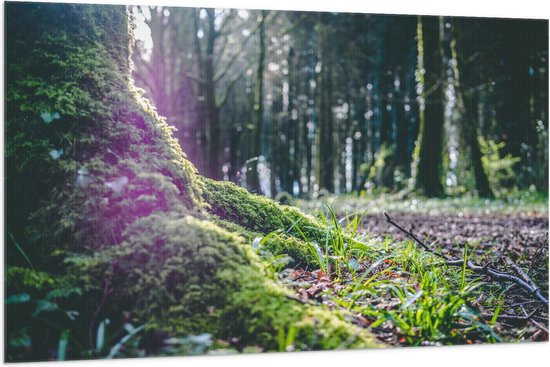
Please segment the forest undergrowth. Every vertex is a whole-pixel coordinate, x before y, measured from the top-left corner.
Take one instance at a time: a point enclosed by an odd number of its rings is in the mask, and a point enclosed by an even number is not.
[[[524,193],[506,203],[501,200],[481,200],[476,198],[424,199],[417,197],[405,200],[396,196],[385,196],[373,201],[345,196],[298,204],[313,211],[319,221],[333,231],[332,240],[324,244],[309,243],[320,264],[319,269],[305,268],[287,268],[279,273],[280,281],[294,289],[297,299],[303,302],[348,310],[357,324],[368,329],[382,342],[395,346],[466,344],[548,340],[548,307],[511,282],[497,281],[464,267],[450,267],[389,223],[382,212],[386,207],[395,222],[413,233],[433,250],[451,258],[469,260],[477,264],[490,266],[509,274],[525,273],[547,296],[548,282],[548,216],[546,200]],[[342,240],[346,235],[352,238],[351,245]],[[366,202],[378,209],[366,209]]]

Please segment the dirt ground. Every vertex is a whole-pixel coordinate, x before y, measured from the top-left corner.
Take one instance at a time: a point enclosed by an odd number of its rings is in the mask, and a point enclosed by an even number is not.
[[[533,262],[537,254],[541,255],[548,246],[548,213],[522,212],[514,214],[443,214],[435,215],[397,212],[393,213],[389,212],[390,217],[405,229],[412,229],[417,236],[427,244],[437,241],[433,245],[435,249],[440,244],[442,252],[457,255],[458,251],[466,243],[471,247],[479,242],[476,252],[480,254],[490,252],[492,257],[505,254],[520,262]],[[396,228],[387,223],[385,216],[381,214],[366,215],[363,221],[363,229],[366,233],[383,237],[389,234],[392,238],[400,240],[405,239],[405,235]]]

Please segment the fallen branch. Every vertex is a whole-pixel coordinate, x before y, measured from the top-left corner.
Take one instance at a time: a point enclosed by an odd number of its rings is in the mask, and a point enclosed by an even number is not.
[[[508,257],[506,256],[503,258],[507,265],[511,267],[516,273],[519,277],[525,281],[531,286],[534,288],[537,288],[536,284],[535,284],[529,276],[516,264]]]
[[[308,301],[305,301],[297,297],[290,295],[286,295],[285,297],[290,300],[292,300],[298,302],[302,304],[305,304],[314,305],[314,304]]]
[[[495,280],[511,282],[519,286],[533,296],[539,301],[548,307],[548,300],[543,295],[540,288],[522,271],[522,277],[526,277],[526,280],[514,275],[502,272],[491,266],[491,262],[482,265],[478,265],[467,259],[466,263],[466,267],[475,273],[486,275]],[[385,212],[383,212],[388,222],[412,239],[419,245],[428,252],[447,261],[444,263],[449,266],[458,266],[460,267],[464,265],[464,259],[451,259],[445,255],[431,249],[425,244],[411,231],[406,230],[391,219],[391,217]]]

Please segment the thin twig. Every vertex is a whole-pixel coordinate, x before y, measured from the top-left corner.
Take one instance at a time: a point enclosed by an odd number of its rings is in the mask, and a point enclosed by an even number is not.
[[[513,304],[508,306],[509,308],[513,308],[528,304],[530,304],[536,302],[536,300],[528,300],[530,301],[526,301],[518,303]]]
[[[539,259],[539,256],[542,254],[543,250],[548,248],[548,242],[549,240],[548,235],[548,231],[546,234],[546,239],[542,245],[540,246],[535,254],[532,259],[532,263],[535,264],[536,264]]]
[[[526,321],[531,320],[531,319],[537,311],[533,311],[532,313],[525,316],[512,315],[500,314],[497,317],[497,319],[503,319],[513,321]],[[484,317],[489,318],[491,318],[495,315],[491,314],[483,314]]]
[[[548,328],[547,328],[533,319],[528,320],[540,329],[546,332],[546,333],[550,333],[549,332]]]
[[[311,304],[310,302],[306,301],[303,300],[297,297],[295,297],[290,295],[286,295],[284,296],[288,299],[293,300],[302,304]]]
[[[493,279],[499,281],[504,281],[511,282],[521,287],[538,300],[548,307],[549,304],[547,299],[542,295],[540,287],[536,286],[532,281],[529,282],[524,280],[517,276],[502,272],[490,266],[491,262],[484,265],[477,265],[467,259],[466,264],[467,268],[476,273],[487,275]],[[394,226],[411,238],[419,245],[427,251],[437,256],[446,260],[445,264],[449,266],[464,266],[464,260],[460,259],[451,259],[444,255],[431,249],[420,240],[411,232],[404,229],[391,219],[389,215],[385,212],[384,213],[388,223]]]
[[[548,328],[540,324],[536,321],[530,317],[529,316],[529,321],[531,322],[540,329],[544,330],[547,334],[549,332]],[[521,308],[524,314],[527,315],[527,313],[524,307],[522,305]],[[532,317],[532,314],[531,315]]]
[[[390,218],[388,214],[384,212],[384,214],[386,217],[388,222],[397,228],[417,242],[417,244],[421,245],[425,250],[433,254],[446,260],[450,259],[446,256],[431,249],[420,240],[416,237],[412,231],[408,231],[403,228],[400,226]]]
[[[100,303],[93,313],[92,317],[90,321],[88,333],[89,342],[89,346],[92,351],[94,348],[94,330],[97,319],[102,308],[106,302],[109,296],[112,292],[112,288],[110,286],[110,282],[108,278],[105,278],[104,285],[103,295]]]

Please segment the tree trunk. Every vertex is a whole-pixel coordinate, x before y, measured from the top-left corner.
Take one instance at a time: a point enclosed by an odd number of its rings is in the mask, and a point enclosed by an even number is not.
[[[207,158],[206,153],[208,144],[207,131],[207,116],[205,98],[206,93],[205,84],[202,80],[197,80],[196,82],[197,97],[194,104],[195,110],[197,130],[196,140],[197,142],[197,150],[196,154],[200,159],[197,168],[202,172],[206,172],[207,162]],[[196,69],[199,77],[204,79],[205,71],[205,66],[201,44],[198,36],[199,28],[199,13],[198,9],[193,9],[193,34],[195,56],[197,63]]]
[[[319,188],[324,189],[330,192],[334,192],[334,174],[335,166],[334,162],[335,158],[333,130],[333,122],[331,98],[332,94],[332,67],[330,57],[329,25],[325,23],[330,19],[327,14],[322,14],[322,23],[318,23],[319,31],[319,43],[321,67],[318,82],[318,86],[319,90],[318,95],[319,100],[318,103],[318,141],[317,145],[318,153],[318,160],[317,169]]]
[[[265,44],[265,19],[268,11],[261,11],[261,18],[259,28],[259,52],[255,86],[254,103],[253,110],[254,108],[255,132],[253,142],[253,150],[252,157],[253,159],[247,172],[248,187],[254,192],[261,193],[261,189],[260,184],[258,168],[259,157],[261,153],[261,148],[263,129],[263,116],[264,112],[263,103],[263,91],[266,47]]]
[[[88,346],[88,335],[81,339],[82,330],[90,330],[92,343],[88,351],[73,347],[68,358],[80,358],[93,352],[98,321],[94,314],[101,308],[101,317],[120,320],[122,313],[131,315],[133,321],[176,337],[209,332],[216,339],[238,338],[240,345],[257,345],[268,350],[278,350],[278,335],[292,327],[296,330],[297,349],[333,349],[345,344],[351,348],[377,346],[375,340],[366,330],[353,325],[340,313],[302,304],[288,298],[288,292],[269,278],[263,261],[249,247],[251,231],[260,236],[275,229],[287,229],[299,220],[312,239],[321,242],[324,231],[296,209],[284,208],[265,198],[253,195],[231,183],[211,181],[199,176],[171,135],[173,131],[131,85],[127,11],[120,6],[32,3],[8,3],[6,7],[7,54],[6,179],[7,210],[16,221],[8,219],[6,232],[16,234],[33,261],[41,256],[37,249],[58,250],[56,256],[46,258],[26,270],[45,272],[74,279],[87,289],[76,304],[81,306],[78,322],[69,325],[71,336]],[[298,262],[313,263],[307,245],[291,232],[266,241],[274,253],[290,253]],[[59,335],[32,324],[33,359],[46,360],[56,348]],[[8,270],[15,265],[18,252],[12,244],[8,248]],[[8,292],[30,292],[24,283],[7,283]],[[65,148],[62,157],[54,160],[47,154],[51,148]],[[77,262],[63,263],[64,250],[78,254]],[[18,332],[14,325],[10,324],[7,334]],[[97,289],[106,289],[102,300]],[[13,320],[15,315],[8,313],[6,319]]]
[[[490,198],[495,197],[491,189],[487,175],[485,171],[481,160],[482,156],[478,139],[478,120],[478,91],[474,89],[478,83],[471,71],[471,66],[465,65],[468,55],[464,55],[464,49],[463,40],[460,33],[459,25],[455,24],[453,39],[451,42],[451,50],[452,56],[456,63],[454,69],[454,75],[457,98],[463,121],[462,126],[462,133],[470,151],[471,164],[474,172],[475,186],[479,196]],[[473,88],[472,92],[465,94],[463,90],[467,88]]]
[[[214,47],[217,36],[217,32],[215,28],[215,18],[214,9],[206,9],[208,21],[208,25],[205,66],[205,94],[206,116],[207,135],[208,139],[206,154],[205,159],[206,170],[205,174],[209,177],[216,180],[222,179],[222,169],[220,160],[221,142],[221,129],[219,121],[219,109],[216,103],[216,96],[214,76]]]
[[[425,69],[423,95],[425,102],[424,109],[421,113],[421,125],[419,135],[418,165],[416,175],[416,188],[429,197],[437,197],[443,195],[442,176],[442,158],[444,111],[444,76],[440,17],[421,17],[419,21],[419,41],[424,45],[418,48],[422,49],[423,65]]]
[[[488,178],[483,166],[481,158],[482,156],[478,138],[477,108],[478,106],[477,93],[475,92],[468,96],[464,95],[463,100],[464,105],[463,118],[465,120],[463,124],[463,133],[470,150],[471,162],[474,173],[476,191],[480,197],[492,198],[494,195],[490,187]]]

